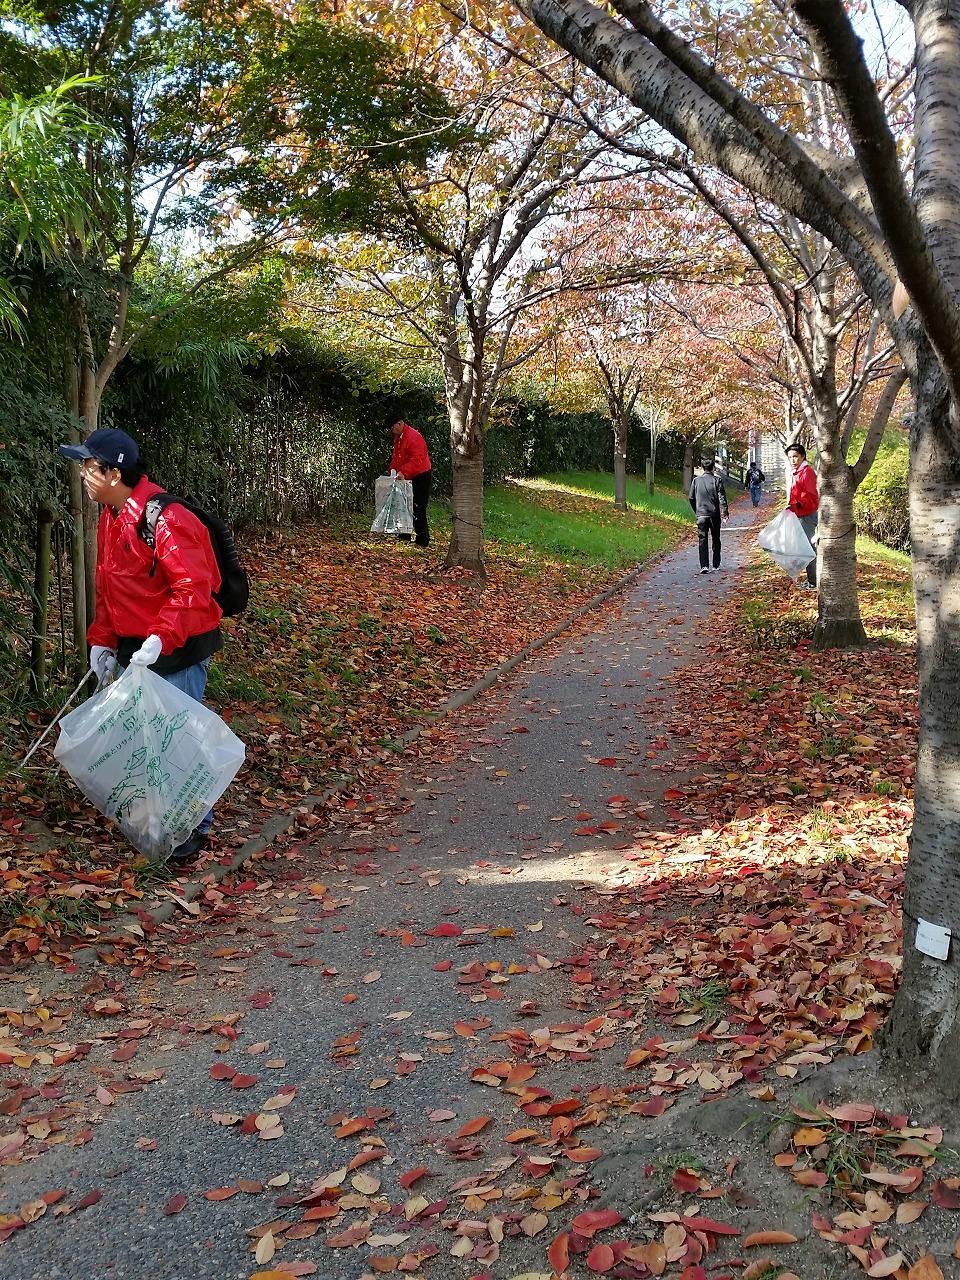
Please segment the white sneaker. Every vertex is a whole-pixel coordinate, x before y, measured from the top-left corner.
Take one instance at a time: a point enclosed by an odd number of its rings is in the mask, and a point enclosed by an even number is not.
[[[720,571],[721,566],[717,565],[716,566],[712,566],[712,571],[716,572]]]
[[[701,567],[700,571],[699,571],[701,575],[703,574],[707,574],[709,571],[708,567]]]

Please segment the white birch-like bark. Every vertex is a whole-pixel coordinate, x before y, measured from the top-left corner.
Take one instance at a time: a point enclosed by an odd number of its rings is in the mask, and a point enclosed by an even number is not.
[[[451,537],[445,560],[446,567],[463,567],[485,577],[483,538],[484,519],[483,504],[484,456],[483,451],[485,420],[483,406],[482,355],[471,347],[462,355],[456,329],[451,325],[448,345],[444,355],[444,374],[450,430],[452,481],[451,511],[452,523]]]
[[[613,420],[613,440],[614,504],[616,509],[622,512],[627,512],[627,456],[629,425],[629,420],[618,415]]]
[[[838,448],[835,433],[823,430],[827,422],[826,413],[818,425],[825,442],[819,454],[818,476],[820,493],[818,529],[818,619],[813,635],[814,648],[854,647],[866,644],[867,639],[860,612],[857,582],[856,527],[853,505],[855,492],[849,468]]]
[[[920,700],[920,733],[915,783],[914,812],[904,898],[903,974],[891,1017],[883,1032],[881,1046],[887,1056],[911,1068],[921,1061],[925,1077],[951,1099],[960,1098],[960,456],[947,420],[949,408],[941,371],[931,360],[923,372],[927,385],[918,397],[911,442],[910,516],[914,590],[917,611]],[[952,930],[951,950],[946,962],[922,954],[915,945],[919,919]]]
[[[948,3],[916,0],[914,18],[917,44],[915,93],[916,101],[916,158],[913,196],[918,218],[936,268],[945,285],[954,309],[954,323],[960,290],[960,134],[960,6],[953,0]]]

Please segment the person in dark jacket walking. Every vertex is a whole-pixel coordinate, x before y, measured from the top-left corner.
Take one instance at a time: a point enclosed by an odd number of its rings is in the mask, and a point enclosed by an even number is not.
[[[745,483],[750,492],[754,509],[760,505],[762,490],[761,486],[765,480],[765,475],[755,460],[750,463],[745,475]]]
[[[695,514],[698,532],[700,573],[705,575],[710,569],[710,550],[712,549],[712,568],[719,571],[721,558],[721,543],[720,538],[721,520],[725,522],[729,517],[728,504],[722,479],[714,472],[715,462],[713,458],[703,459],[703,472],[694,478],[690,488],[689,501]],[[708,547],[708,542],[712,543],[712,548]]]

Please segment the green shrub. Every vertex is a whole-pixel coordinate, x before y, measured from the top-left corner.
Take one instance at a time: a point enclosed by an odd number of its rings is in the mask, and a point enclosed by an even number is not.
[[[910,546],[908,488],[909,444],[901,430],[891,428],[885,436],[873,465],[855,497],[854,510],[859,530],[879,542],[899,550],[909,552]]]

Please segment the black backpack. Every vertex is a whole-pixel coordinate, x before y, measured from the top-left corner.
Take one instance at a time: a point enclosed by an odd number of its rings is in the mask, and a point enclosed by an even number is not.
[[[221,586],[213,595],[224,616],[229,617],[240,613],[246,608],[249,600],[249,578],[239,559],[232,532],[226,521],[202,508],[189,499],[165,492],[154,495],[147,502],[138,529],[139,535],[151,550],[155,548],[156,526],[159,516],[167,506],[177,503],[195,515],[208,530],[221,577]],[[156,568],[156,558],[149,574],[154,575]]]

